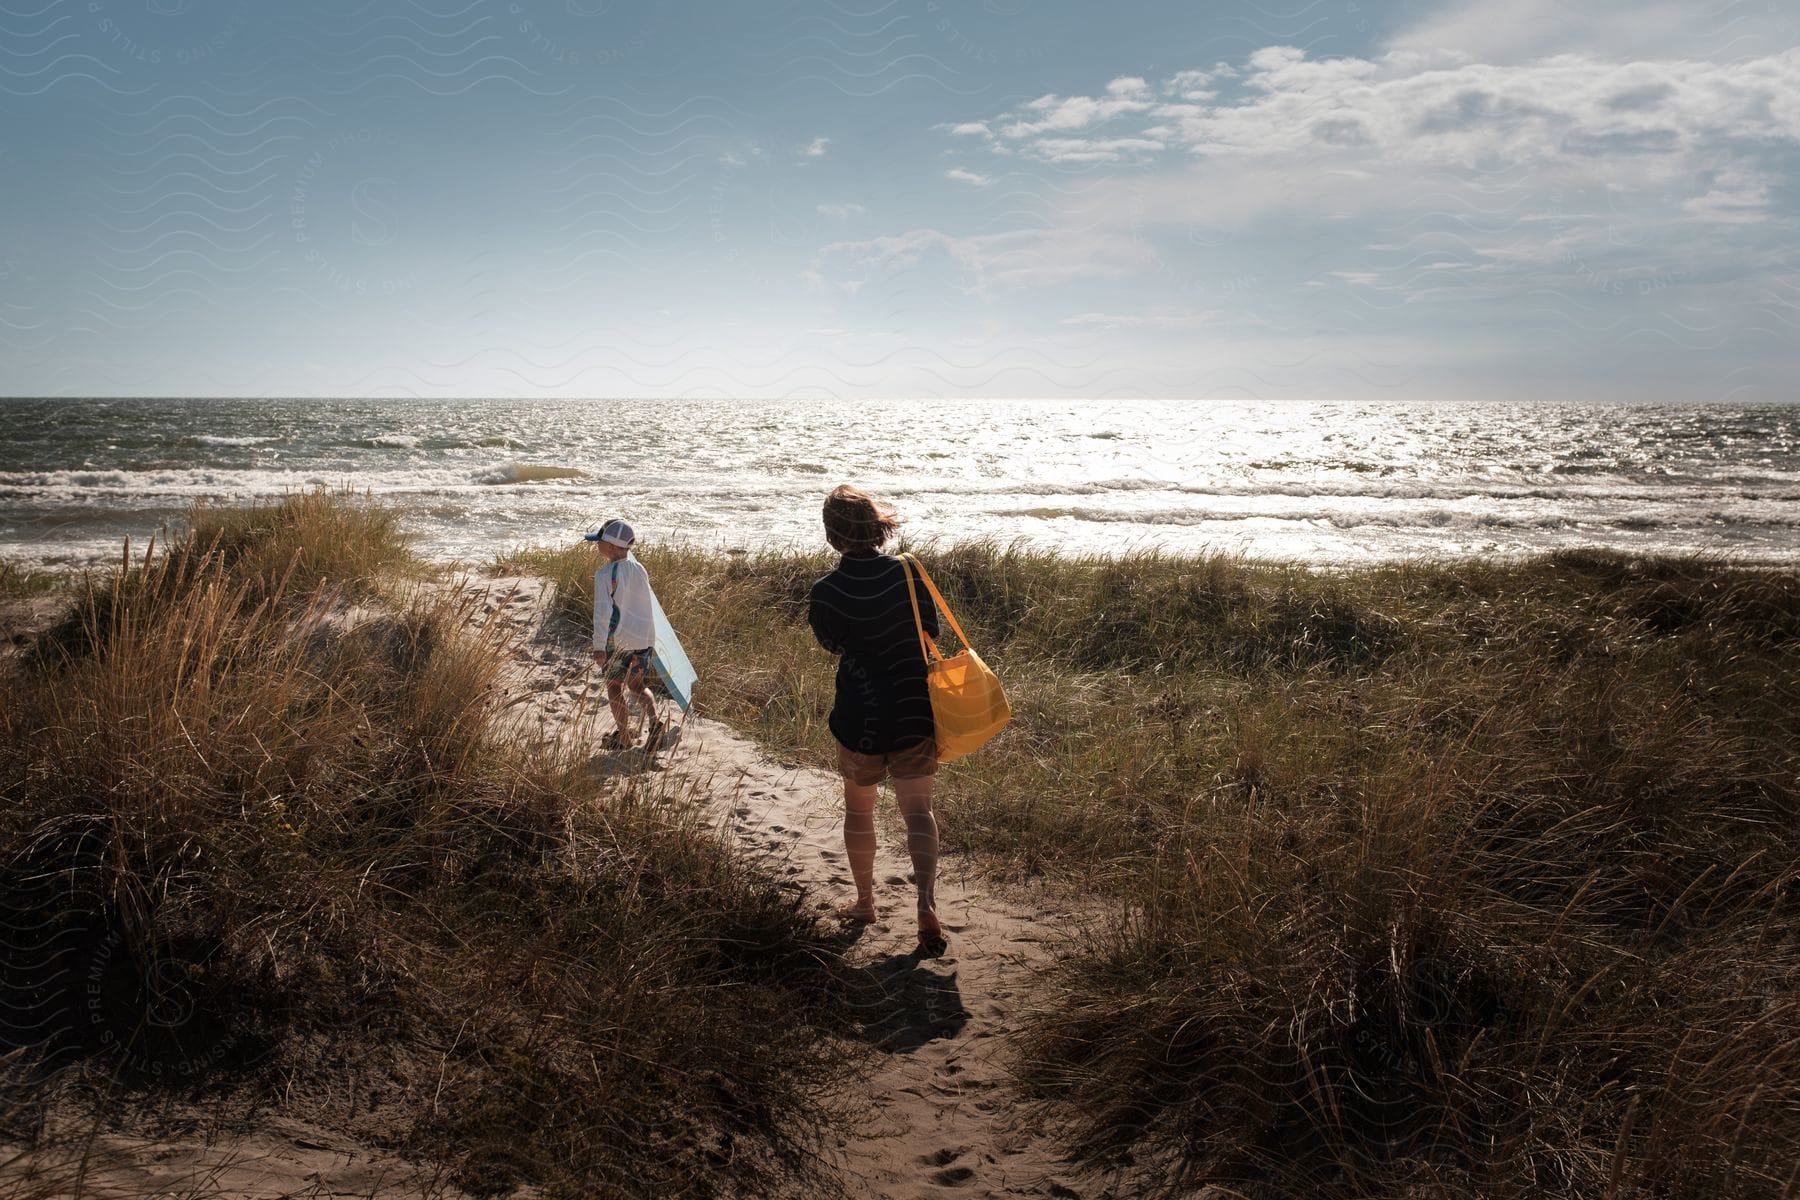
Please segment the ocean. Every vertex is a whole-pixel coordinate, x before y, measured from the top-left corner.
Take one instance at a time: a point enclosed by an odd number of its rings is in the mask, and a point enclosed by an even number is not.
[[[831,486],[851,481],[892,502],[912,539],[1018,541],[1067,552],[1214,551],[1331,565],[1594,546],[1790,563],[1800,559],[1800,406],[1726,407],[1068,400],[780,401],[55,399],[0,399],[0,555],[54,565],[92,565],[179,523],[195,502],[238,503],[312,488],[351,489],[405,505],[418,549],[434,559],[478,562],[520,545],[565,545],[610,515],[630,518],[643,537],[726,547],[821,547],[819,503]]]

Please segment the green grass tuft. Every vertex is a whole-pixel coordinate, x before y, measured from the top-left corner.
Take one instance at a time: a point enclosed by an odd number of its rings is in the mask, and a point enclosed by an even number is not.
[[[50,595],[69,587],[74,579],[70,574],[36,569],[10,559],[0,558],[0,600],[21,599]]]

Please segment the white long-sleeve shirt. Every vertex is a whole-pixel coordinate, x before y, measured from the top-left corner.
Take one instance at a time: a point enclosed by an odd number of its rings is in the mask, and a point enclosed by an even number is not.
[[[609,649],[608,631],[611,626],[610,650],[622,652],[651,649],[654,642],[654,619],[652,613],[652,594],[646,570],[636,559],[629,557],[602,566],[596,573],[595,580],[593,620],[593,645],[595,650]],[[615,627],[612,620],[616,609],[618,619]]]

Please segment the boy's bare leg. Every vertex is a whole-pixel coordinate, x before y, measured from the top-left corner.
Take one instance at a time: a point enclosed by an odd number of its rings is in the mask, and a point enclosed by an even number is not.
[[[661,724],[654,701],[647,687],[647,673],[643,659],[639,659],[633,669],[627,673],[624,682],[637,701],[645,716],[647,738],[645,749],[653,754],[657,748],[653,741]],[[628,736],[626,740],[630,742],[636,740]]]
[[[635,680],[631,690],[645,715],[647,729],[653,731],[661,724],[654,699],[640,676]],[[653,751],[656,746],[648,746]]]
[[[634,739],[630,726],[629,715],[625,700],[623,683],[615,679],[607,681],[607,691],[609,703],[620,739],[629,745]]]
[[[908,852],[912,862],[918,895],[918,921],[921,934],[941,935],[942,927],[935,908],[935,878],[940,847],[938,827],[932,809],[934,777],[926,776],[918,778],[896,779],[894,784],[900,810],[906,826]]]
[[[846,778],[843,785],[846,805],[844,839],[848,862],[857,893],[857,902],[844,914],[854,920],[872,923],[877,918],[874,896],[874,863],[876,852],[875,811],[878,795],[877,785],[859,785]]]

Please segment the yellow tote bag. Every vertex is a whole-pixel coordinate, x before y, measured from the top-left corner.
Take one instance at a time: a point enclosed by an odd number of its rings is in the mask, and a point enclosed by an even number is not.
[[[927,681],[934,717],[938,761],[950,762],[980,748],[1009,722],[1011,713],[998,678],[975,653],[955,617],[921,563],[909,553],[899,556],[907,574],[908,594],[927,667]],[[964,650],[947,660],[924,629],[911,574],[916,569],[938,609],[962,643]]]

